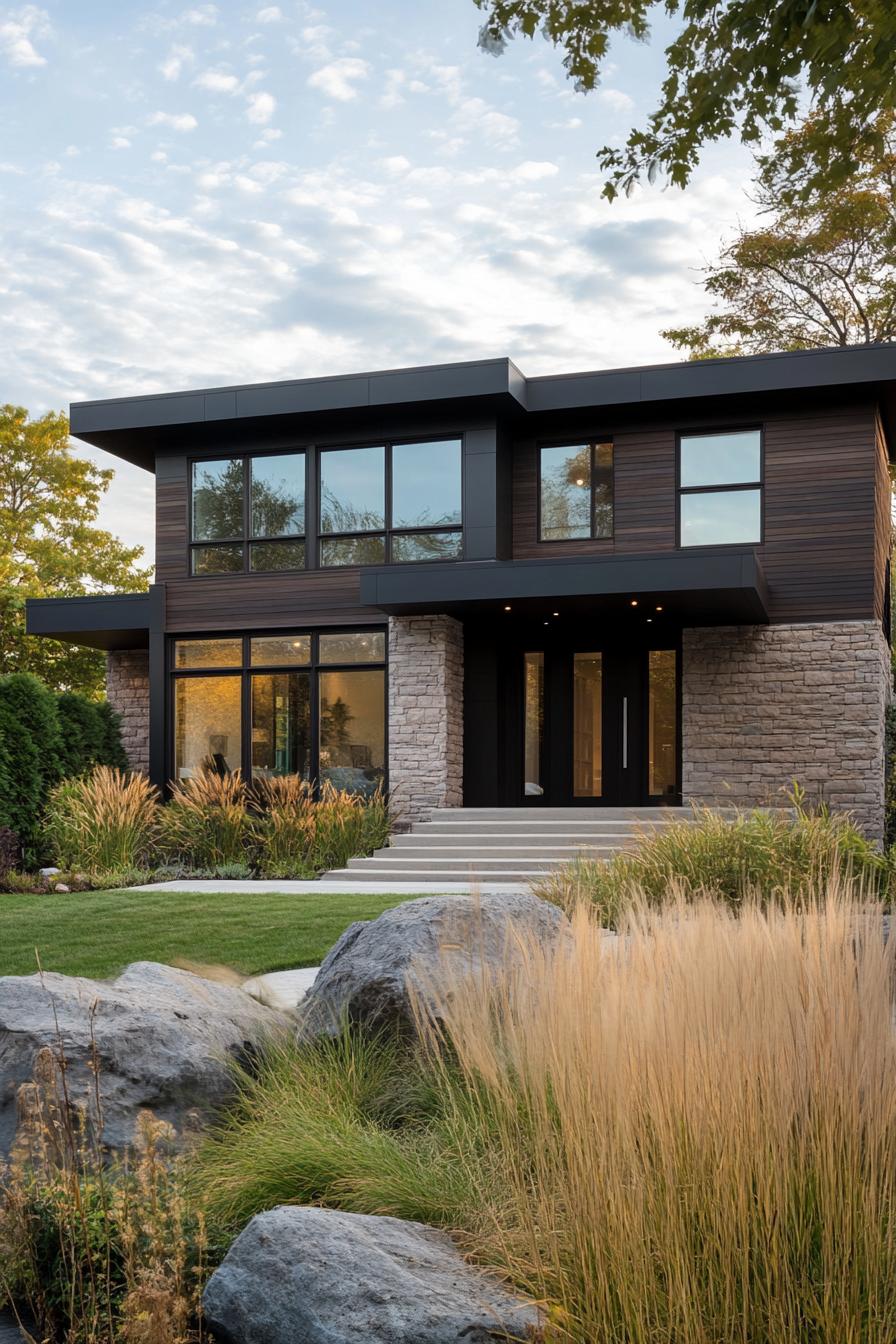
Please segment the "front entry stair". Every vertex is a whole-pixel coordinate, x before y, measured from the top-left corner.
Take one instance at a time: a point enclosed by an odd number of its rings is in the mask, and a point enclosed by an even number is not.
[[[636,845],[641,835],[675,820],[691,820],[692,814],[687,808],[559,807],[492,809],[462,808],[434,808],[429,820],[416,823],[408,832],[392,835],[390,846],[377,850],[371,857],[351,859],[348,867],[326,873],[323,880],[354,885],[369,882],[427,883],[529,883],[551,869],[580,855],[602,860]]]

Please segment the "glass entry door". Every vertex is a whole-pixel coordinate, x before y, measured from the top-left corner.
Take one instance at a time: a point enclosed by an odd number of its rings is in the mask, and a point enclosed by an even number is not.
[[[518,783],[523,800],[534,805],[641,805],[678,802],[678,670],[676,649],[552,649],[524,650],[521,660],[522,746]]]

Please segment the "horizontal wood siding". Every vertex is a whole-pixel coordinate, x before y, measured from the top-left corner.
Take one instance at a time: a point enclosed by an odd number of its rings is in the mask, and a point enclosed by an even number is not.
[[[159,455],[156,460],[156,582],[186,578],[187,572],[188,522],[187,518],[188,498],[187,463],[185,457]]]
[[[888,622],[885,607],[887,598],[886,585],[886,575],[892,547],[892,493],[887,446],[883,426],[878,416],[876,423],[876,490],[874,599],[876,616],[887,628]]]
[[[383,623],[382,613],[359,604],[359,571],[355,569],[332,569],[298,574],[216,576],[169,582],[166,586],[166,628],[170,631],[213,631],[289,628],[305,625],[329,625]]]
[[[881,502],[881,472],[887,466],[874,405],[763,415],[761,407],[737,422],[765,425],[765,540],[757,549],[769,584],[772,621],[780,622],[871,618],[882,606],[881,542],[885,506]],[[602,422],[599,432],[613,438],[615,446],[615,533],[612,541],[537,542],[537,476],[535,440],[520,441],[515,445],[513,487],[513,558],[521,559],[567,555],[643,553],[671,550],[676,546],[676,426],[613,429]],[[731,420],[709,417],[680,426],[692,430],[722,428]]]
[[[765,423],[765,538],[760,554],[770,591],[772,620],[779,622],[862,619],[873,616],[876,419],[873,408],[769,418]]]

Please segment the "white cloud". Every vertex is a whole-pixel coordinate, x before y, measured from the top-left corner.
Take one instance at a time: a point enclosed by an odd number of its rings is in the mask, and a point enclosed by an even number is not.
[[[149,117],[148,124],[152,126],[161,125],[179,132],[186,132],[196,129],[198,122],[195,116],[189,113],[174,114],[157,111]]]
[[[514,171],[514,176],[525,181],[536,181],[555,176],[559,173],[559,168],[555,163],[546,161],[536,161],[528,160],[519,164]]]
[[[191,47],[184,45],[173,45],[168,54],[158,67],[165,80],[170,82],[179,79],[185,65],[193,62],[194,56]]]
[[[596,90],[595,98],[614,111],[625,113],[631,112],[635,106],[634,100],[625,92],[615,88],[602,87]]]
[[[221,93],[233,93],[239,89],[240,81],[235,75],[224,72],[214,71],[203,71],[194,81],[194,85],[210,92]]]
[[[340,101],[349,101],[358,96],[357,83],[367,79],[370,69],[368,63],[362,59],[353,57],[342,57],[317,70],[310,75],[307,82],[309,86],[322,92],[325,96]]]
[[[269,121],[273,115],[276,108],[276,100],[269,92],[259,91],[249,95],[247,102],[247,115],[250,122],[257,124],[263,124]]]
[[[17,11],[11,11],[0,23],[0,52],[8,61],[11,66],[23,68],[44,66],[47,59],[37,51],[31,37],[40,38],[50,35],[51,29],[47,11],[30,4]]]
[[[110,142],[110,147],[113,149],[126,149],[131,147],[132,142],[128,137],[121,135],[113,135]]]
[[[258,11],[256,15],[256,21],[263,23],[273,23],[281,21],[284,18],[281,10],[277,5],[267,6]]]
[[[406,172],[411,166],[410,160],[401,154],[384,158],[380,161],[383,168],[391,175],[400,175]]]
[[[180,17],[180,21],[195,26],[212,26],[217,23],[218,11],[216,4],[207,3],[194,7],[184,12]]]
[[[480,97],[460,98],[453,121],[467,135],[474,138],[483,138],[493,144],[500,145],[509,145],[517,141],[520,125],[517,119],[496,109]]]

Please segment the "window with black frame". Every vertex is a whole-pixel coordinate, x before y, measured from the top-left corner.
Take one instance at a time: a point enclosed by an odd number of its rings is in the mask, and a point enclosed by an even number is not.
[[[294,452],[193,461],[191,469],[191,574],[199,575],[296,570],[305,567],[305,452]]]
[[[762,538],[762,437],[759,428],[679,435],[679,545],[686,547],[760,543]]]
[[[457,559],[462,555],[462,458],[460,438],[320,449],[319,564],[324,567]]]
[[[612,538],[614,526],[614,444],[608,441],[542,446],[538,450],[539,541],[557,541]]]
[[[370,795],[386,781],[385,631],[374,629],[187,638],[172,641],[172,777],[183,781],[205,767],[224,773],[240,770],[248,779],[294,774],[307,780],[327,781],[340,790]]]

